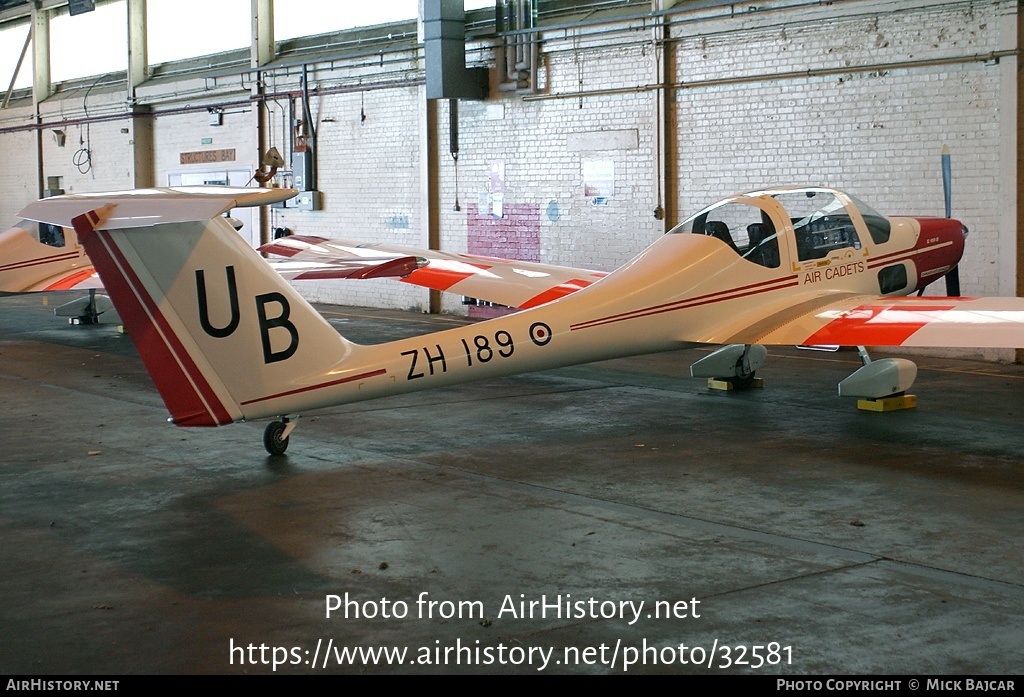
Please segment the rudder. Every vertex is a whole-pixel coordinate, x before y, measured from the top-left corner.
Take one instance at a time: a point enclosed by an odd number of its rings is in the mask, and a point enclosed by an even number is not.
[[[265,415],[259,407],[269,394],[280,391],[282,386],[299,386],[337,365],[350,354],[353,345],[342,337],[219,216],[206,220],[167,223],[130,229],[104,229],[103,221],[113,207],[107,206],[74,218],[74,226],[171,414],[171,420],[181,426],[215,426]]]

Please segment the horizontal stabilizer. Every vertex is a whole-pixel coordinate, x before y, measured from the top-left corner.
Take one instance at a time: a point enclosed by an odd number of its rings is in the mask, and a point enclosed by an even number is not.
[[[72,194],[39,200],[20,211],[19,216],[26,219],[70,228],[74,218],[107,205],[116,205],[116,210],[103,225],[103,229],[121,229],[143,227],[166,223],[199,221],[208,220],[233,208],[267,205],[292,198],[298,192],[291,189],[266,189],[210,186],[192,187],[158,188],[109,193],[87,194]]]

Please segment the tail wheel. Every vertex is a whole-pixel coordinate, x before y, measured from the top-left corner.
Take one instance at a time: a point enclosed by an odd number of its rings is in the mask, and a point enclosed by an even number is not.
[[[287,449],[289,442],[289,436],[284,436],[286,425],[283,421],[273,421],[267,425],[264,434],[264,446],[268,453],[273,456],[279,456],[284,454]]]

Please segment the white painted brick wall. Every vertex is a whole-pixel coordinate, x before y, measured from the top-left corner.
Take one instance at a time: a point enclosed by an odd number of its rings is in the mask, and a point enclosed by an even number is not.
[[[972,230],[961,267],[962,291],[967,294],[992,295],[1012,293],[1013,279],[1000,276],[1000,236],[1014,231],[999,228],[1003,202],[1015,199],[1015,182],[1001,179],[1001,156],[1014,157],[1004,145],[1007,125],[999,113],[1002,84],[999,65],[975,60],[952,65],[896,67],[875,71],[725,85],[698,86],[677,91],[680,119],[694,124],[679,131],[680,210],[688,215],[708,203],[708,192],[727,192],[787,183],[825,184],[849,191],[888,215],[944,215],[940,155],[944,143],[952,151],[953,213]],[[824,22],[777,21],[770,27],[686,38],[679,45],[676,80],[685,82],[781,72],[905,62],[981,54],[999,49],[999,25],[1012,3],[993,2],[836,17]],[[985,357],[1011,359],[1011,351],[987,351]],[[941,281],[933,292],[945,292]]]
[[[255,170],[259,163],[259,158],[253,111],[253,107],[228,110],[223,116],[223,126],[209,126],[209,114],[205,111],[157,117],[154,125],[155,183],[159,186],[167,186],[169,174],[179,173],[242,169]],[[235,149],[235,161],[181,165],[181,154],[222,149]],[[211,139],[211,143],[203,143],[203,139]]]
[[[0,135],[0,162],[4,162],[0,169],[0,197],[0,230],[7,230],[16,220],[16,212],[38,198],[36,157],[36,134],[32,131],[20,131],[12,133]],[[12,107],[0,112],[0,129],[16,127],[31,123],[33,111],[28,107]]]
[[[393,89],[335,94],[312,100],[311,111],[319,118],[317,138],[318,156],[317,187],[323,193],[324,211],[274,210],[274,226],[288,227],[298,234],[401,245],[420,248],[426,246],[421,209],[421,175],[420,128],[422,105],[422,87],[402,87]],[[319,302],[378,307],[422,310],[426,308],[427,292],[417,287],[385,280],[381,281],[353,281],[305,282],[297,286],[306,298]],[[274,104],[276,123],[280,123],[281,115]]]
[[[1012,293],[1015,270],[1005,251],[1015,233],[1002,208],[1017,195],[1010,143],[1014,86],[1003,65],[966,58],[1009,48],[1007,26],[1016,22],[1016,4],[1009,0],[900,3],[863,0],[788,9],[768,0],[751,6],[740,3],[731,18],[714,8],[675,16],[684,21],[673,27],[674,80],[691,85],[675,92],[680,219],[725,194],[770,185],[812,183],[845,188],[887,214],[943,214],[939,151],[948,144],[953,154],[953,210],[972,229],[961,274],[965,294]],[[557,97],[571,92],[642,88],[656,80],[650,30],[596,34],[551,33],[542,46],[539,101],[494,91],[486,102],[461,101],[458,186],[448,148],[448,104],[438,104],[442,247],[457,252],[466,250],[468,209],[490,193],[490,163],[505,162],[505,202],[536,206],[540,211],[540,258],[545,262],[612,270],[646,247],[663,229],[652,213],[657,203],[655,92],[642,90],[582,97]],[[422,87],[403,86],[313,97],[319,132],[319,188],[325,197],[323,212],[275,211],[273,224],[306,234],[418,246],[426,243],[422,204]],[[211,128],[202,112],[155,119],[156,181],[164,184],[168,172],[181,170],[180,151],[236,147],[239,164],[255,165],[254,115],[228,112],[223,127]],[[68,166],[79,132],[72,126],[66,148],[45,147],[47,173],[65,174],[66,188],[122,187],[130,178],[130,149],[120,121],[91,127],[95,171],[82,178]],[[426,291],[389,281],[312,283],[301,287],[312,300],[383,307],[424,308]],[[327,88],[417,77],[416,65],[405,55],[381,67],[374,60],[339,61],[312,74],[312,85]],[[34,136],[22,133],[0,136],[0,153],[9,154],[10,165],[0,178],[22,198],[34,190]],[[582,166],[587,159],[614,162],[616,190],[606,206],[593,206],[583,194]],[[578,148],[578,135],[606,131],[634,131],[639,147]],[[270,101],[273,144],[285,151],[281,124],[288,100]],[[80,111],[81,94],[46,103],[47,116]],[[113,108],[122,95],[90,95],[90,109]],[[271,81],[275,90],[297,89],[297,75],[280,74]],[[770,74],[836,70],[836,74],[773,78]],[[938,65],[898,65],[965,56],[964,62]],[[455,297],[444,301],[447,311],[464,312]],[[0,127],[26,114],[0,114]],[[491,52],[472,51],[474,59],[494,60]],[[157,108],[197,102],[195,95]],[[741,84],[721,84],[742,76],[755,78]],[[169,95],[174,86],[146,88]],[[462,211],[451,210],[457,194]],[[217,98],[245,98],[242,92]],[[0,213],[15,208],[4,201]]]
[[[54,137],[53,128],[43,130],[43,173],[46,177],[61,176],[66,193],[79,193],[131,189],[133,184],[133,161],[130,129],[128,120],[112,120],[85,124],[59,126],[66,134],[65,144],[61,148]],[[124,110],[124,93],[91,94],[86,98],[84,90],[62,99],[44,103],[42,110],[43,121],[58,121],[65,115],[72,119],[85,115],[87,108],[90,115],[112,113]]]

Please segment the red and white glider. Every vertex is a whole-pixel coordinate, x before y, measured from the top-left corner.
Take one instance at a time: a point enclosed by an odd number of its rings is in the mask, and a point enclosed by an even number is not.
[[[963,252],[965,229],[957,220],[930,218],[886,218],[838,190],[805,187],[767,190],[732,196],[697,213],[618,270],[608,274],[502,260],[300,238],[277,242],[267,250],[282,253],[293,263],[344,264],[359,256],[407,270],[403,280],[522,308],[516,313],[472,325],[374,346],[357,345],[340,336],[262,257],[242,240],[201,193],[190,194],[194,205],[171,206],[125,194],[42,200],[21,213],[30,220],[74,227],[177,425],[216,426],[241,420],[277,417],[266,429],[264,443],[271,454],[283,454],[298,412],[467,381],[701,344],[728,344],[693,365],[693,375],[749,381],[770,344],[983,347],[1024,347],[1024,298],[915,297],[910,295],[954,270]],[[904,391],[912,382],[917,368],[903,358],[869,362],[840,385],[841,394],[876,398]]]

